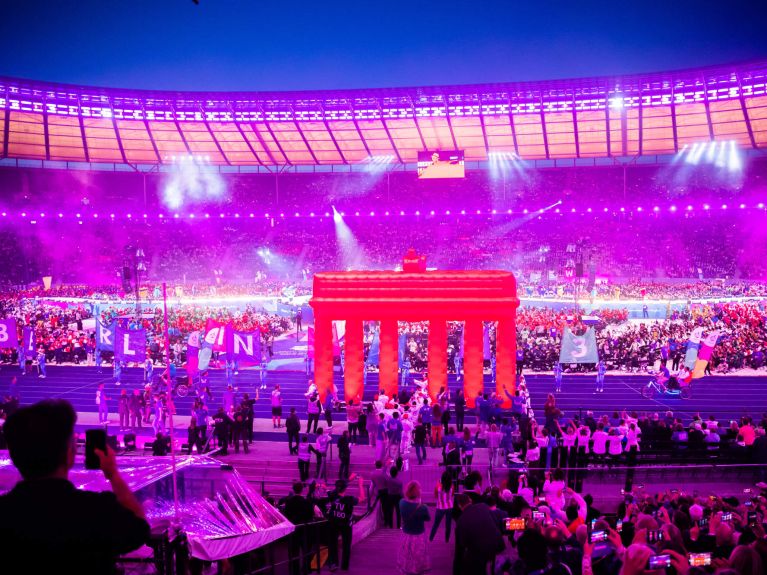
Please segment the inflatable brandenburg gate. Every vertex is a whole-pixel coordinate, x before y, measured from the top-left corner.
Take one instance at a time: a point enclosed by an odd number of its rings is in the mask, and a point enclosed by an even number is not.
[[[323,400],[333,381],[333,320],[346,321],[345,337],[344,394],[346,400],[360,401],[363,396],[363,321],[380,321],[380,387],[391,397],[398,392],[398,321],[428,321],[428,390],[433,400],[442,386],[447,386],[447,321],[464,321],[464,388],[467,405],[473,407],[477,396],[483,392],[483,321],[496,321],[496,392],[509,404],[507,393],[513,395],[515,387],[516,329],[516,310],[519,304],[514,274],[504,271],[420,271],[426,266],[408,266],[406,258],[405,272],[359,271],[318,273],[314,277],[313,296],[310,302],[315,316],[315,382]]]

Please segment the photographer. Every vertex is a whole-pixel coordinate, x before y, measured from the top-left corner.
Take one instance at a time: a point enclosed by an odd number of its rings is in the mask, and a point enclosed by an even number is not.
[[[114,453],[108,446],[106,452],[96,450],[104,476],[111,483],[112,491],[98,493],[78,490],[68,479],[69,471],[74,465],[76,445],[74,433],[76,414],[68,401],[46,400],[16,412],[8,418],[4,428],[11,459],[23,478],[10,492],[0,497],[0,555],[7,573],[57,573],[67,571],[82,574],[101,574],[114,572],[116,557],[141,547],[148,538],[150,529],[141,506],[119,473]]]

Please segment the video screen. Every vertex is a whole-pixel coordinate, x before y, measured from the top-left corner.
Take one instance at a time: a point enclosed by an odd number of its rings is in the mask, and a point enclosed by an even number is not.
[[[464,152],[460,150],[457,151],[426,151],[418,152],[417,171],[419,179],[465,178]]]

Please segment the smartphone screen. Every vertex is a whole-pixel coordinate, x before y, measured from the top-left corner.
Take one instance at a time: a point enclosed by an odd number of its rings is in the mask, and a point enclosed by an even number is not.
[[[506,531],[516,531],[525,529],[525,519],[521,517],[516,517],[514,518],[507,518],[505,521],[505,525]]]
[[[88,429],[86,432],[85,455],[85,469],[100,469],[100,461],[94,450],[98,449],[102,451],[106,451],[106,431],[103,429]]]
[[[616,531],[619,533],[621,533],[623,528],[623,520],[621,519],[619,519],[616,524]]]
[[[727,522],[732,521],[732,513],[730,512],[723,512],[721,518],[721,519],[723,522]]]
[[[749,525],[755,525],[757,521],[757,515],[756,511],[749,511],[747,514],[747,520]]]
[[[691,553],[689,556],[689,566],[711,566],[711,553]]]
[[[537,522],[542,521],[545,519],[545,513],[538,511],[533,511],[532,515],[533,519],[533,521]]]
[[[651,544],[658,542],[663,540],[663,530],[647,530],[647,542]]]
[[[651,570],[664,569],[671,566],[671,556],[668,554],[663,554],[659,555],[655,555],[650,557],[648,561],[648,569]]]
[[[606,531],[602,530],[596,530],[591,533],[590,540],[591,543],[595,543],[602,542],[607,540],[607,535]]]
[[[697,523],[699,528],[703,528],[708,527],[709,521],[707,518],[703,518],[697,521]]]

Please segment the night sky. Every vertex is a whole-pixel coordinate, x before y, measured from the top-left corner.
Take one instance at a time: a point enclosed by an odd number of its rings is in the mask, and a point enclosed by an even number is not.
[[[767,58],[767,0],[678,0],[621,2],[484,0],[432,2],[393,0],[382,2],[339,1],[201,0],[198,6],[190,0],[77,0],[73,2],[30,0],[5,0],[0,18],[0,33],[3,40],[0,75],[77,84],[133,88],[196,90],[286,90],[385,87],[549,79],[658,71]]]

